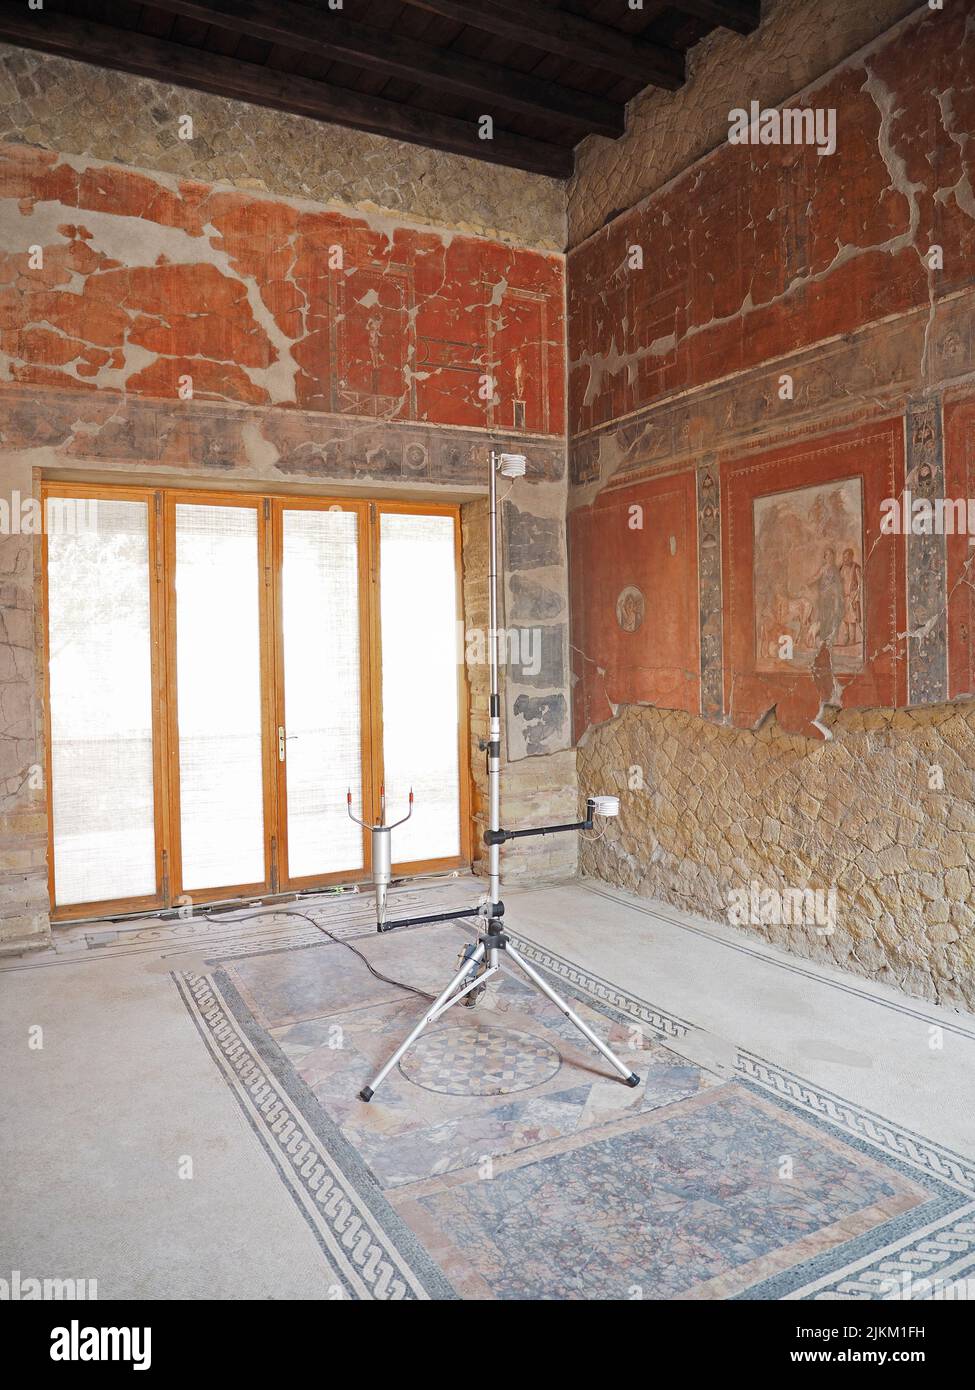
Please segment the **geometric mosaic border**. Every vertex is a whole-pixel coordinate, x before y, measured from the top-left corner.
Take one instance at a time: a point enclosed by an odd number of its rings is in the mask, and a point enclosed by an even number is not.
[[[850,1262],[841,1272],[828,1274],[780,1297],[799,1300],[853,1299],[879,1301],[903,1300],[920,1301],[961,1298],[971,1299],[975,1270],[975,1206],[975,1202],[958,1211],[942,1214],[922,1228],[891,1242],[884,1249]]]
[[[507,927],[507,933],[523,955],[563,982],[581,991],[587,996],[648,1026],[662,1037],[683,1038],[693,1029],[694,1025],[624,991],[620,987],[593,974],[547,948],[541,947]]]
[[[858,1136],[859,1123],[847,1129],[842,1118],[831,1119],[832,1105],[796,1104],[779,1086],[772,1090],[778,1102],[827,1134],[846,1128],[844,1142],[871,1156],[881,1156],[885,1165],[909,1179],[922,1180],[930,1198],[918,1206],[817,1257],[786,1270],[736,1295],[737,1300],[900,1300],[906,1297],[924,1297],[919,1281],[938,1281],[940,1285],[964,1279],[975,1267],[975,1203],[962,1194],[958,1185],[933,1175],[922,1153],[920,1163],[899,1153],[905,1133],[886,1125],[896,1136],[893,1145]],[[742,1078],[742,1084],[754,1091],[773,1089]],[[872,1121],[877,1118],[854,1107],[843,1107]],[[827,1093],[816,1100],[835,1100]],[[813,1090],[802,1082],[807,1097]]]
[[[975,1164],[961,1156],[840,1097],[741,1047],[736,1050],[735,1072],[749,1087],[769,1093],[789,1108],[809,1118],[826,1132],[840,1131],[863,1152],[877,1154],[907,1176],[923,1176],[939,1195],[928,1204],[845,1245],[842,1268],[836,1269],[837,1250],[766,1280],[735,1296],[740,1300],[810,1299],[901,1300],[907,1295],[922,1299],[940,1296],[931,1290],[975,1278],[975,1200]],[[552,952],[517,937],[518,949],[579,992],[672,1037],[684,1037],[693,1026],[595,976]],[[959,1206],[959,1195],[970,1200]]]
[[[340,1281],[335,1296],[388,1301],[457,1298],[451,1286],[414,1236],[389,1205],[373,1177],[339,1129],[328,1119],[271,1039],[258,1030],[248,1028],[249,1010],[219,971],[215,978],[189,973],[172,975],[185,1005],[254,1132],[272,1160]],[[280,1075],[290,1076],[287,1090],[280,1084]]]
[[[277,1044],[260,1027],[224,972],[217,967],[212,975],[172,974],[189,1012],[254,1131],[277,1168],[341,1283],[337,1296],[383,1300],[456,1299],[457,1293],[392,1207],[359,1155],[317,1102]],[[736,1294],[737,1299],[894,1299],[933,1296],[914,1280],[961,1281],[975,1274],[975,1165],[956,1154],[847,1101],[740,1047],[735,1071],[741,1085],[767,1094],[826,1133],[841,1131],[846,1143],[879,1157],[906,1176],[924,1179],[932,1200],[831,1251]],[[512,932],[519,951],[561,982],[570,996],[591,1000],[620,1021],[636,1021],[665,1038],[685,1038],[696,1026],[580,968],[577,964]]]
[[[938,1179],[975,1200],[975,1165],[961,1156],[881,1117],[804,1080],[786,1069],[739,1048],[736,1070],[772,1094],[787,1099],[804,1112],[827,1120],[831,1125],[879,1150],[885,1157],[897,1159],[924,1175]]]
[[[923,1174],[947,1183],[975,1200],[975,1163],[961,1156],[799,1077],[781,1066],[740,1047],[736,1049],[735,1071],[777,1097],[787,1100],[807,1114],[827,1120],[831,1126],[867,1144],[887,1157],[898,1159]],[[630,1018],[648,1024],[663,1036],[682,1038],[696,1026],[581,969],[577,965],[510,932],[520,951],[548,971],[590,997]]]

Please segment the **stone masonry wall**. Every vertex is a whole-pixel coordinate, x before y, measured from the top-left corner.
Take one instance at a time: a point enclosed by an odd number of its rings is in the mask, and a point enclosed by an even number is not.
[[[881,527],[885,498],[975,499],[975,166],[975,3],[916,8],[887,35],[874,38],[898,7],[779,4],[764,6],[766,78],[748,64],[754,38],[715,37],[725,55],[713,107],[715,150],[569,253],[571,587],[579,784],[621,793],[622,817],[582,851],[583,872],[749,930],[796,952],[959,1008],[975,1006],[975,659],[971,536]],[[755,100],[836,111],[836,154],[821,158],[809,147],[728,144],[727,112]],[[604,164],[622,191],[606,196],[591,184],[602,215],[665,172],[649,125],[635,124],[628,167]],[[777,897],[807,891],[837,894],[834,930],[774,924]],[[857,578],[843,602],[855,625],[833,624],[816,583],[849,552]],[[877,24],[866,49],[835,67],[843,7],[850,23]],[[769,898],[741,921],[731,911],[753,884]],[[848,529],[836,496],[844,485],[858,492]],[[596,224],[572,191],[576,229]],[[776,53],[807,54],[805,67],[779,66]],[[797,517],[815,499],[820,519],[809,530]],[[828,67],[821,81],[792,101],[794,89]],[[642,265],[629,262],[631,246],[644,248]],[[627,523],[635,503],[642,530]]]
[[[43,739],[39,736],[40,706],[37,694],[35,651],[35,561],[38,548],[34,537],[13,527],[0,530],[0,941],[12,949],[25,949],[45,941],[49,933],[46,859],[47,843],[47,819],[43,769]],[[0,474],[0,511],[13,508],[19,517],[23,501],[35,495],[35,481],[30,464],[6,461]]]
[[[502,824],[511,828],[572,821],[576,812],[575,750],[557,745],[544,757],[512,757],[512,687],[517,688],[517,674],[503,664],[501,673],[507,738],[502,738]],[[563,878],[577,871],[578,847],[575,835],[558,835],[509,844],[501,848],[502,881],[506,883],[530,876],[533,881]],[[487,501],[481,498],[464,506],[462,513],[466,628],[488,630],[487,548]],[[474,784],[475,860],[482,868],[484,856],[483,831],[487,824],[488,795],[486,757],[477,744],[488,737],[489,668],[485,662],[468,665],[471,708],[471,764]],[[565,610],[566,604],[564,560],[560,577],[547,583],[545,592]],[[530,495],[538,488],[526,480],[517,484],[511,495],[526,509],[536,506]],[[512,569],[510,551],[503,564],[506,589],[519,571]]]
[[[629,209],[726,140],[729,111],[753,99],[772,107],[798,92],[916,8],[915,0],[762,0],[762,23],[750,36],[718,27],[688,53],[686,83],[676,94],[649,88],[628,103],[626,133],[618,141],[592,135],[577,148],[575,173],[568,186],[568,241],[573,247],[621,211]]]
[[[485,235],[514,244],[561,251],[565,245],[565,202],[563,181],[503,167],[220,97],[7,45],[0,45],[0,141],[34,145],[49,150],[121,163],[178,177],[345,206]],[[193,118],[193,139],[179,139],[178,122],[184,114]]]
[[[629,706],[616,720],[590,732],[577,754],[580,783],[620,792],[621,814],[600,839],[583,845],[581,871],[711,918],[727,922],[733,891],[749,891],[754,881],[766,888],[836,889],[836,926],[832,934],[820,935],[814,925],[754,925],[750,929],[789,951],[861,974],[948,1006],[975,1009],[975,707],[970,704],[905,711],[833,712],[831,741],[819,743],[781,731],[773,715],[757,732],[710,725],[686,713]]]

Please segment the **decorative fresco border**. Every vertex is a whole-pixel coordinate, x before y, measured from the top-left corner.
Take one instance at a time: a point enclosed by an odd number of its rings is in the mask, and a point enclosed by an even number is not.
[[[91,470],[172,478],[203,478],[284,486],[375,485],[484,491],[488,453],[492,447],[516,448],[528,456],[530,482],[562,482],[566,472],[565,439],[500,428],[436,425],[420,422],[203,400],[177,402],[157,398],[5,384],[0,387],[0,444],[10,452],[27,451],[49,469],[77,470],[83,475]]]
[[[908,700],[911,705],[940,703],[948,698],[947,550],[945,534],[915,534],[912,529],[907,536],[907,642]],[[931,505],[946,495],[942,403],[940,394],[910,402],[906,419],[907,439],[906,488],[915,499],[923,499]],[[902,504],[909,511],[906,496]]]
[[[701,712],[705,719],[721,719],[725,712],[723,672],[723,587],[721,549],[721,492],[720,473],[712,456],[697,467],[698,559]]]

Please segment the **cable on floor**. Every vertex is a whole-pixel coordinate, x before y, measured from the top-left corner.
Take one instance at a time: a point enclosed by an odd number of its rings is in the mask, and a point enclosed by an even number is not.
[[[364,954],[349,941],[335,935],[307,913],[291,908],[259,909],[233,916],[226,914],[214,916],[210,913],[203,914],[206,920],[214,924],[230,921],[244,921],[260,916],[274,915],[300,918],[309,923],[333,942],[345,947],[358,957],[377,980],[415,995],[433,1003],[437,996],[390,977],[377,970]]]

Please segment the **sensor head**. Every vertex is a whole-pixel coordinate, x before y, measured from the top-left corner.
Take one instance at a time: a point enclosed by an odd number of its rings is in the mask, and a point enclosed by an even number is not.
[[[593,810],[593,814],[606,818],[613,818],[618,816],[620,808],[620,802],[619,797],[610,795],[601,795],[588,798]]]

